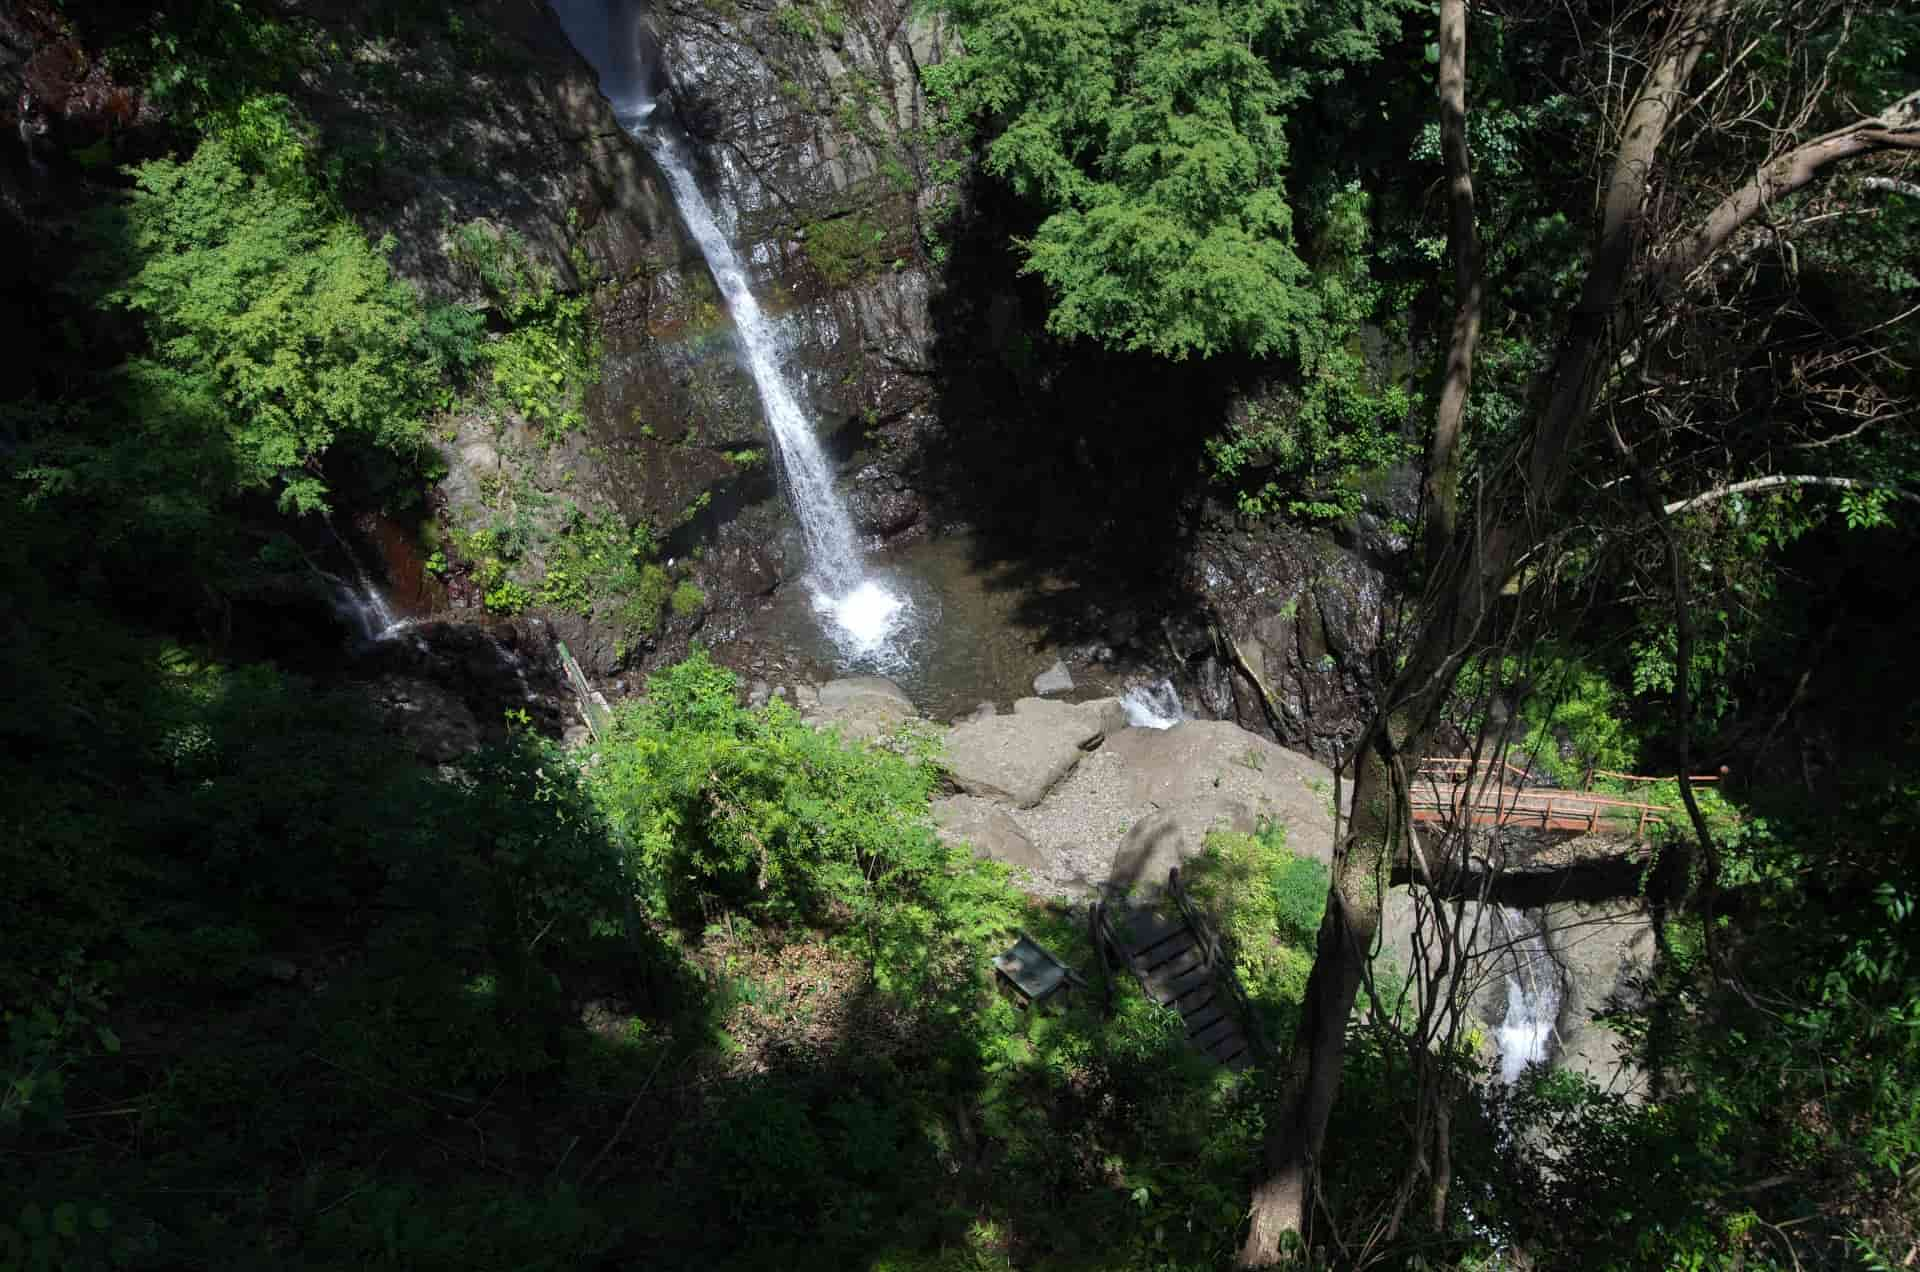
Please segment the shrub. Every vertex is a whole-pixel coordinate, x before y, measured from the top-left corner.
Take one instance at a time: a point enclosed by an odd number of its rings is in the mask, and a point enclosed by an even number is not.
[[[700,587],[691,581],[683,581],[674,588],[670,600],[671,611],[678,617],[687,617],[699,611],[706,603],[706,595]]]
[[[326,507],[318,463],[337,441],[371,447],[410,459],[420,450],[435,377],[425,351],[421,311],[411,292],[392,278],[382,255],[348,222],[332,219],[309,193],[246,171],[231,143],[206,140],[187,161],[152,160],[134,169],[135,189],[96,226],[107,269],[118,278],[105,300],[144,316],[151,347],[123,368],[131,427],[102,446],[73,450],[67,478],[96,486],[161,487],[150,502],[161,509],[182,498],[206,500],[253,489],[275,489],[283,507],[309,512]],[[185,465],[193,476],[185,480],[155,472],[163,464]]]
[[[544,429],[549,441],[583,427],[585,390],[598,380],[601,347],[590,296],[562,294],[551,269],[534,258],[519,234],[499,231],[484,222],[470,221],[448,232],[448,260],[467,273],[511,328],[504,335],[482,347],[479,354],[493,367],[493,387],[508,406]]]
[[[861,216],[853,215],[816,222],[806,228],[804,243],[807,258],[828,285],[837,288],[846,287],[879,271],[887,259],[884,247],[887,238],[885,228]]]
[[[699,653],[649,679],[647,701],[617,710],[612,734],[590,771],[596,797],[628,844],[640,899],[655,916],[689,919],[726,906],[758,921],[795,921],[828,926],[856,942],[884,988],[966,989],[985,940],[1010,922],[1001,869],[945,847],[933,834],[928,805],[939,775],[924,746],[899,753],[858,745],[807,727],[779,699],[754,712],[736,705],[734,676]]]
[[[1330,880],[1328,873],[1317,861],[1295,857],[1287,847],[1284,827],[1269,820],[1254,834],[1217,831],[1207,837],[1205,853],[1184,871],[1190,893],[1213,917],[1243,984],[1272,1040],[1290,1036],[1292,1017],[1304,993]]]

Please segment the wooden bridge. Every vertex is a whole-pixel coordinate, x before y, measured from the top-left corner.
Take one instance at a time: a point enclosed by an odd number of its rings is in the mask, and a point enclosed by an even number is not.
[[[1416,774],[1410,800],[1413,820],[1423,823],[1442,823],[1453,826],[1515,826],[1532,829],[1618,835],[1645,838],[1650,828],[1662,824],[1675,811],[1668,806],[1563,789],[1530,787],[1530,774],[1502,760],[1430,758],[1423,761]],[[1659,780],[1601,771],[1594,775],[1639,782]],[[1718,781],[1718,774],[1690,778],[1695,783]]]

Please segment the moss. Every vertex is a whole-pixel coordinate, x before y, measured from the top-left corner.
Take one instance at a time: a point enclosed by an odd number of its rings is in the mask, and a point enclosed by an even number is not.
[[[703,590],[696,584],[691,581],[683,581],[673,589],[669,603],[675,617],[687,617],[697,612],[704,607],[707,597]]]
[[[887,235],[884,227],[859,214],[812,223],[805,231],[805,251],[809,261],[826,283],[835,288],[846,287],[879,271],[887,260],[885,249]]]
[[[1268,821],[1254,834],[1215,832],[1208,837],[1205,852],[1183,871],[1191,894],[1213,916],[1245,989],[1258,1008],[1271,1038],[1286,1037],[1290,1031],[1312,966],[1316,935],[1325,904],[1329,881],[1327,871],[1314,860],[1295,857],[1287,847],[1283,827]]]
[[[662,611],[672,590],[669,578],[664,569],[654,564],[647,564],[641,568],[637,582],[620,603],[616,615],[623,630],[631,637],[649,635],[657,630]]]

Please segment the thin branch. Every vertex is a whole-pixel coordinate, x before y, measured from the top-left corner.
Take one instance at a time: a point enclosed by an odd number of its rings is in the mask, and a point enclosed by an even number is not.
[[[1853,490],[1879,490],[1906,501],[1920,502],[1920,493],[1889,483],[1861,479],[1821,475],[1796,474],[1767,476],[1728,484],[1664,505],[1663,513],[1670,517],[1706,504],[1741,494],[1770,489],[1806,486],[1828,487]]]

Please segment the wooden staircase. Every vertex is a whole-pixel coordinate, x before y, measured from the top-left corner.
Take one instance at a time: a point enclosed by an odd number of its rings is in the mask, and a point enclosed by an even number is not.
[[[1111,956],[1125,966],[1152,1001],[1180,1014],[1189,1045],[1222,1066],[1238,1071],[1256,1062],[1264,1051],[1249,1005],[1210,927],[1179,885],[1177,869],[1172,872],[1166,900],[1156,906],[1135,906],[1125,902],[1103,902],[1095,906],[1096,941],[1104,962]]]

